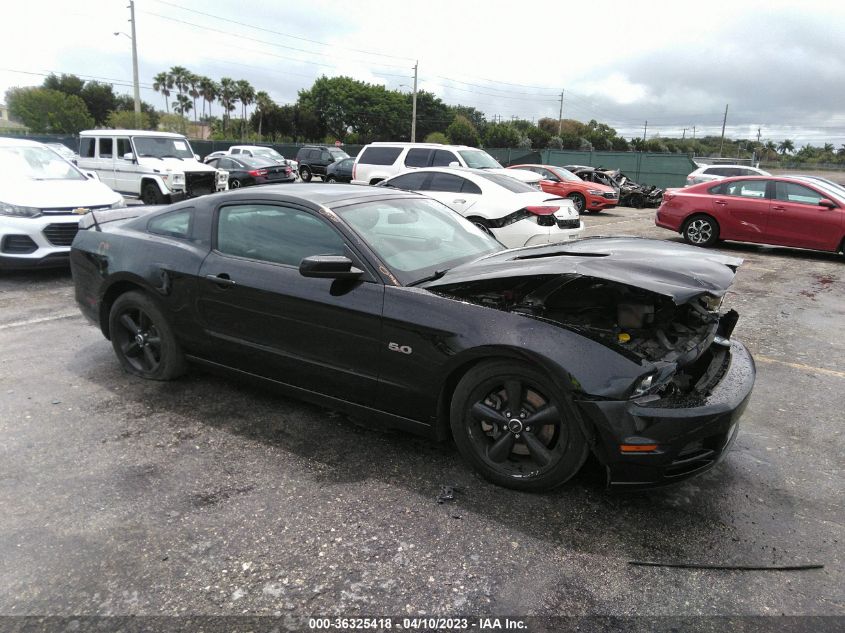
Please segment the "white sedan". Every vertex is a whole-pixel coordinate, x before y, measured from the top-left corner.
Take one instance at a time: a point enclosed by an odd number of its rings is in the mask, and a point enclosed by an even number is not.
[[[98,180],[88,177],[73,165],[62,158],[53,150],[40,143],[22,139],[0,138],[0,269],[15,269],[67,265],[70,246],[77,232],[80,214],[88,211],[126,206],[123,197]]]
[[[508,248],[565,242],[580,237],[585,227],[571,200],[547,194],[509,176],[482,170],[447,167],[432,167],[408,171],[383,181],[378,185],[418,192],[435,199],[467,218],[492,235]]]

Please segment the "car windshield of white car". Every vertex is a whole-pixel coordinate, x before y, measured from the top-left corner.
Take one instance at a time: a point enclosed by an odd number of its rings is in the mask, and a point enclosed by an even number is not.
[[[481,173],[477,173],[478,176],[486,179],[500,186],[513,193],[525,193],[530,192],[537,193],[537,189],[524,182],[517,180],[513,177],[500,174]]]
[[[265,157],[277,160],[284,160],[284,157],[272,148],[263,148],[254,150],[253,153],[257,156]]]
[[[45,147],[32,146],[20,147],[0,147],[0,178],[12,180],[22,178],[27,178],[35,180],[86,180],[85,176],[69,163],[52,150]]]
[[[473,260],[488,254],[504,250],[504,246],[492,237],[439,202],[423,198],[406,198],[366,202],[334,209],[336,213],[357,232],[403,284],[408,285],[429,277],[436,273]]]
[[[462,150],[458,152],[465,162],[468,167],[480,169],[501,169],[502,167],[494,158],[484,151],[478,150]]]
[[[193,159],[194,155],[192,150],[187,141],[183,139],[163,137],[135,137],[133,141],[139,157]]]
[[[335,161],[343,160],[341,159],[349,158],[349,155],[345,151],[336,149],[329,149],[329,153]]]

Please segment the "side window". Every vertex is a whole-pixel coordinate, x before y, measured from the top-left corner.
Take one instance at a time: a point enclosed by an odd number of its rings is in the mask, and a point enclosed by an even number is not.
[[[778,181],[776,184],[776,197],[778,200],[795,203],[818,206],[820,200],[826,197],[807,187],[793,183],[783,182]]]
[[[81,138],[79,148],[79,156],[85,158],[91,158],[95,156],[95,139],[91,138]]]
[[[428,165],[429,158],[432,152],[430,149],[414,148],[409,150],[405,158],[404,165],[408,167],[424,167]]]
[[[432,166],[448,166],[452,162],[460,162],[455,154],[450,151],[437,149],[434,153],[434,156],[432,162]]]
[[[226,158],[220,158],[218,165],[220,169],[237,169],[237,164],[232,159]]]
[[[241,150],[239,149],[231,149],[230,152],[233,155],[242,153],[241,152]]]
[[[750,198],[757,198],[761,199],[766,197],[766,188],[769,181],[761,180],[755,180],[751,181],[743,180],[728,183],[724,186],[723,195]]]
[[[117,139],[117,158],[123,159],[124,155],[133,151],[131,146],[130,139],[126,137]]]
[[[429,190],[443,192],[453,192],[457,193],[461,192],[464,179],[451,174],[439,173],[434,173],[432,176],[431,182],[427,188]]]
[[[328,151],[325,150],[320,153],[319,159],[321,162],[325,162],[327,163],[330,161],[331,157]]]
[[[113,144],[113,139],[109,138],[98,138],[99,150],[99,154],[98,154],[100,158],[112,158],[113,154],[112,150]]]
[[[147,226],[147,230],[151,233],[184,239],[189,237],[193,212],[193,208],[188,208],[157,216],[151,219]]]
[[[216,159],[211,159],[206,161],[206,164],[215,168],[219,167],[218,166],[218,159],[214,158]]]
[[[386,165],[392,165],[402,152],[402,147],[382,147],[370,146],[365,149],[359,160],[359,164]]]
[[[304,211],[282,206],[249,204],[223,207],[219,213],[217,227],[217,250],[226,254],[280,264],[298,266],[303,258],[313,255],[345,255],[345,244],[340,234],[326,222]]]
[[[320,156],[320,150],[316,149],[310,149],[307,156],[308,160],[315,161],[313,160],[318,160]]]
[[[482,194],[480,187],[473,182],[467,179],[461,178],[462,184],[461,192],[471,194]]]
[[[425,172],[415,172],[407,174],[390,179],[388,186],[411,191],[423,190],[423,183],[430,174]]]

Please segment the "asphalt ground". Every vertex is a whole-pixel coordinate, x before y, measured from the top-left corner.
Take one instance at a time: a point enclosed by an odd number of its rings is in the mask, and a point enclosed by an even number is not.
[[[723,243],[720,250],[746,259],[725,302],[741,314],[736,333],[757,357],[758,381],[735,443],[720,467],[674,488],[637,494],[608,492],[594,463],[565,487],[547,494],[526,494],[499,488],[475,476],[452,447],[401,433],[373,430],[343,416],[196,369],[173,383],[147,382],[124,374],[103,335],[79,316],[68,271],[1,273],[0,289],[0,615],[247,615],[708,616],[845,615],[842,418],[845,401],[845,260],[833,254]],[[589,235],[634,235],[679,240],[678,236],[653,226],[653,210],[618,209],[585,218]],[[631,566],[634,560],[751,565],[823,564],[824,569],[804,571],[715,571]],[[443,485],[456,486],[455,500],[437,503]]]

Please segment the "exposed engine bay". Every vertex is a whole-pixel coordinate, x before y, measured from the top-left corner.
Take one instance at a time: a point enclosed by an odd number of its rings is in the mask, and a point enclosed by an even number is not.
[[[698,392],[706,389],[721,349],[726,345],[737,319],[734,310],[720,316],[721,297],[703,293],[678,306],[670,297],[618,282],[577,275],[562,275],[553,277],[511,278],[485,281],[439,289],[456,298],[501,310],[513,312],[555,323],[598,341],[638,362],[649,361],[672,372],[686,367],[686,372],[675,375],[661,393],[688,393],[694,386]]]

